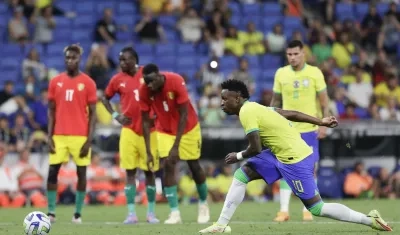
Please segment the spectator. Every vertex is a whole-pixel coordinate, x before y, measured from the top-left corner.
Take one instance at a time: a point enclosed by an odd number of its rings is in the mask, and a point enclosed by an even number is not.
[[[157,19],[153,17],[153,14],[151,10],[147,9],[145,9],[141,19],[135,26],[135,31],[139,36],[142,42],[147,43],[156,43],[160,41],[166,41],[166,38],[164,32],[163,27],[159,24]]]
[[[396,121],[400,122],[400,112],[396,106],[396,99],[393,97],[389,97],[387,102],[387,106],[385,107],[383,107],[379,110],[380,120],[385,121]]]
[[[4,104],[7,101],[13,97],[14,97],[14,82],[12,81],[6,81],[4,85],[4,87],[2,91],[0,91],[0,106]]]
[[[228,55],[232,55],[237,56],[239,57],[244,55],[245,51],[244,50],[244,46],[240,39],[239,38],[237,30],[234,26],[230,26],[226,35],[224,42],[225,46],[225,50],[224,54]]]
[[[298,17],[302,17],[303,15],[303,7],[302,0],[280,0],[281,4],[283,4],[284,8],[285,15],[290,16]]]
[[[317,44],[316,42],[312,47],[312,53],[315,55],[317,63],[320,64],[327,59],[332,56],[332,48],[330,44],[328,44],[326,35],[324,34],[320,34]]]
[[[9,150],[10,150],[12,137],[11,130],[9,124],[9,122],[6,116],[1,116],[0,119],[0,143],[4,144],[3,143],[7,145]]]
[[[399,13],[397,5],[395,1],[391,1],[390,6],[389,4],[389,9],[386,13],[385,16],[394,15],[396,17],[397,21],[399,21],[400,23],[400,11]]]
[[[375,198],[385,198],[394,199],[396,198],[395,187],[393,177],[391,177],[387,169],[385,168],[381,168],[379,172],[379,174],[376,180],[377,182],[377,186],[375,192],[374,191]]]
[[[355,112],[356,106],[354,104],[350,103],[349,103],[345,105],[345,111],[341,116],[340,114],[340,119],[345,120],[358,120],[359,118],[359,117]]]
[[[23,14],[23,10],[21,7],[17,7],[14,11],[14,15],[11,19],[8,24],[9,40],[11,42],[23,44],[27,42],[29,38],[29,34],[26,21],[24,18]]]
[[[45,65],[41,62],[40,61],[40,57],[38,51],[34,48],[32,48],[29,52],[27,57],[23,60],[22,65],[22,75],[24,79],[26,79],[30,76],[34,76],[35,80],[41,81],[45,80],[47,76],[47,70]]]
[[[219,191],[224,195],[226,195],[228,192],[230,185],[230,181],[231,183],[233,179],[232,170],[232,166],[230,165],[223,165],[221,173],[217,176],[217,180],[219,185]]]
[[[332,56],[334,57],[339,68],[344,69],[348,67],[351,63],[352,59],[352,56],[355,52],[355,45],[350,41],[349,40],[349,35],[344,32],[340,34],[340,39],[339,41],[334,43],[332,49]]]
[[[363,71],[359,68],[356,73],[356,80],[354,83],[350,83],[348,87],[348,96],[351,101],[359,107],[366,109],[369,107],[373,93],[373,86],[372,88],[371,82],[365,82],[363,79]]]
[[[372,104],[371,102],[369,109],[368,108],[369,113],[373,120],[380,120],[379,107],[374,101]]]
[[[324,32],[323,25],[320,19],[315,19],[311,21],[310,24],[308,32],[308,40],[311,45],[313,45],[321,41],[321,36],[324,35],[326,36]]]
[[[19,192],[18,181],[17,175],[15,173],[12,168],[8,167],[4,162],[7,154],[7,147],[5,143],[0,143],[0,180],[0,195],[0,208],[4,208],[11,207],[18,208],[22,207],[25,203],[26,199],[24,195]]]
[[[284,34],[283,33],[282,25],[280,24],[276,24],[273,29],[273,31],[268,33],[266,36],[266,44],[268,49],[266,50],[268,51],[275,54],[279,54],[283,52],[285,48],[286,44],[286,38]]]
[[[273,92],[270,90],[263,90],[261,93],[261,97],[260,101],[257,102],[265,106],[270,106],[271,100],[272,100]]]
[[[217,179],[215,176],[215,166],[212,162],[205,167],[207,187],[208,187],[208,192],[211,198],[212,202],[219,202],[223,201],[224,197],[224,195],[219,192],[218,183]]]
[[[12,134],[16,148],[16,151],[19,152],[26,148],[28,144],[30,137],[31,132],[29,128],[27,126],[26,119],[25,115],[21,113],[17,113],[15,116],[14,126],[12,129]]]
[[[26,80],[25,81],[25,86],[23,91],[19,91],[21,92],[18,94],[24,95],[25,98],[28,103],[35,101],[37,96],[40,95],[40,87],[33,76],[28,76]]]
[[[202,30],[205,26],[205,22],[198,15],[194,8],[189,8],[182,17],[178,23],[177,26],[181,33],[182,39],[185,42],[189,42],[196,43],[200,41],[202,36]]]
[[[258,202],[265,202],[266,200],[266,193],[268,192],[267,188],[268,189],[267,185],[264,180],[260,179],[258,180],[254,180],[248,183],[246,189],[246,193],[248,198],[253,201]]]
[[[48,118],[47,114],[48,104],[48,95],[47,88],[41,89],[41,93],[39,99],[32,103],[31,102],[30,109],[31,113],[29,116],[32,120],[29,122],[33,124],[32,127],[37,130],[41,130],[45,132],[47,132],[47,128]]]
[[[185,174],[180,178],[179,183],[179,190],[182,197],[182,202],[185,204],[189,204],[192,198],[194,198],[197,196],[196,185],[192,177],[192,173],[189,171],[185,171]]]
[[[141,0],[140,3],[142,10],[145,11],[150,10],[156,14],[158,14],[166,11],[168,3],[168,0],[154,0],[150,1],[146,0]],[[132,4],[134,4],[133,2]]]
[[[224,32],[222,28],[219,28],[215,36],[210,35],[206,30],[205,34],[205,38],[209,45],[209,48],[211,56],[220,57],[221,57],[224,55],[225,47],[225,41]]]
[[[388,59],[386,54],[384,50],[379,50],[377,54],[377,59],[376,59],[372,69],[373,78],[373,82],[374,86],[378,85],[380,83],[385,81],[385,73],[389,72],[387,70],[387,69],[391,64],[390,60]]]
[[[55,20],[53,16],[53,10],[51,6],[48,6],[40,10],[41,14],[41,15],[36,18],[33,18],[32,22],[35,24],[34,42],[39,43],[47,44],[53,41],[53,30],[56,26],[56,24]]]
[[[101,160],[99,154],[92,154],[91,165],[88,167],[87,172],[88,188],[90,192],[89,195],[91,205],[92,204],[102,203],[103,204],[109,204],[113,199],[109,193],[112,189],[111,181],[111,177],[109,173],[105,167],[101,166]]]
[[[256,26],[253,22],[249,22],[247,25],[247,31],[242,31],[238,33],[239,39],[242,43],[244,46],[246,53],[246,54],[253,55],[260,55],[265,53],[265,48],[263,43],[264,37],[262,32],[261,31],[257,31]]]
[[[209,87],[210,91],[215,93],[218,89],[219,88],[219,84],[224,80],[224,76],[222,72],[220,72],[220,68],[219,59],[213,56],[207,64],[203,65],[199,72],[196,75],[197,78],[201,80],[202,86],[204,90],[204,91]]]
[[[93,44],[88,58],[86,64],[86,72],[95,82],[98,90],[104,90],[106,87],[108,82],[108,78],[110,70],[110,64],[108,60],[107,55],[106,47],[101,45],[95,44]]]
[[[398,80],[395,74],[388,74],[387,77],[386,82],[382,82],[375,87],[374,91],[374,95],[378,106],[382,107],[386,107],[388,98],[391,97],[395,98],[397,104],[400,104],[400,87],[398,83]]]
[[[201,110],[200,108],[201,117],[205,125],[208,126],[217,127],[222,126],[223,120],[224,120],[226,116],[225,114],[220,108],[221,99],[217,96],[215,95],[211,95],[208,99],[208,100],[207,104],[201,104]]]
[[[340,116],[345,115],[345,104],[347,103],[346,92],[345,88],[343,87],[338,87],[338,88],[334,90],[334,100],[332,101],[330,106],[332,111],[335,116]]]
[[[30,153],[28,149],[22,149],[19,154],[19,160],[15,168],[16,173],[18,177],[19,188],[27,198],[29,198],[32,203],[34,207],[44,207],[48,204],[44,195],[44,187],[43,189],[44,181],[43,176],[39,172],[32,164],[30,161]]]
[[[373,185],[373,179],[366,171],[363,163],[361,162],[357,162],[354,166],[354,170],[345,177],[344,186],[344,190],[345,194],[349,195],[356,198],[371,198],[373,197],[373,193],[372,189]]]
[[[344,75],[342,76],[341,81],[344,84],[350,84],[356,82],[357,77],[358,75],[361,76],[362,81],[367,83],[371,83],[371,76],[360,68],[357,64],[351,64],[346,70]]]
[[[221,28],[224,29],[228,28],[227,27],[227,21],[226,23],[221,12],[217,11],[215,11],[212,15],[211,19],[208,20],[206,24],[206,28],[207,30],[211,35],[212,36],[216,36],[217,31]]]
[[[359,58],[357,64],[357,66],[361,68],[363,70],[369,74],[372,72],[372,68],[369,61],[369,57],[366,51],[364,50],[360,50],[359,54]]]
[[[103,18],[99,20],[96,24],[95,31],[95,41],[98,42],[105,42],[111,45],[117,40],[116,36],[117,30],[118,32],[118,27],[114,19],[113,18],[113,13],[112,9],[106,8],[103,13]]]
[[[382,25],[382,19],[377,12],[376,6],[375,6],[371,4],[369,8],[369,12],[368,13],[363,19],[361,23],[362,34],[361,35],[362,43],[363,47],[369,47],[376,48],[377,44],[377,39],[379,32],[380,29]]]
[[[382,50],[382,49],[386,51],[386,53],[391,54],[396,54],[398,49],[397,50],[399,43],[400,45],[400,24],[395,15],[394,14],[390,14],[385,17],[383,26],[380,33],[378,38],[377,45],[378,49]]]
[[[249,89],[250,90],[250,94],[253,94],[254,92],[255,87],[255,83],[253,78],[249,71],[249,64],[247,59],[245,58],[240,58],[238,61],[238,69],[237,69],[234,71],[232,73],[229,77],[229,79],[232,79],[239,80],[245,83]]]

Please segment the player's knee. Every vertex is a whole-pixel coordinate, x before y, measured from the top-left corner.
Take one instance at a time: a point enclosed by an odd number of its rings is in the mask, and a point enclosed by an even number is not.
[[[239,181],[246,184],[249,182],[249,178],[246,172],[247,171],[246,166],[244,166],[236,170],[234,174],[234,178]]]
[[[309,212],[310,212],[315,216],[320,216],[321,214],[322,208],[324,204],[324,203],[325,202],[321,201],[311,207],[309,208],[307,208]]]
[[[49,168],[49,172],[47,182],[49,184],[57,184],[58,177],[58,173],[60,168],[60,165],[50,165]]]
[[[78,166],[77,168],[77,172],[78,182],[86,182],[86,166]]]

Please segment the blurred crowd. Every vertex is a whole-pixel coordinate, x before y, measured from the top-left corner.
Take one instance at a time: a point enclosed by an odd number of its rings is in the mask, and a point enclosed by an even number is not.
[[[47,82],[64,68],[62,59],[46,61],[46,57],[56,54],[61,54],[62,48],[54,45],[65,36],[63,19],[79,19],[81,25],[85,25],[94,32],[89,44],[82,44],[86,52],[81,68],[95,80],[100,98],[112,74],[119,71],[117,58],[113,52],[117,46],[126,41],[134,41],[133,45],[165,45],[172,48],[176,40],[190,45],[206,59],[198,65],[194,74],[178,70],[188,82],[188,88],[203,125],[218,127],[237,120],[226,117],[219,107],[220,101],[218,84],[228,78],[241,80],[248,84],[254,99],[262,104],[269,105],[272,94],[273,79],[267,80],[260,69],[262,58],[279,58],[275,69],[267,71],[270,78],[277,68],[285,64],[284,52],[286,43],[294,39],[304,41],[307,64],[319,66],[325,76],[333,114],[343,120],[371,119],[385,121],[400,121],[399,49],[400,39],[400,11],[397,1],[320,1],[279,0],[279,14],[299,21],[302,25],[288,32],[282,22],[274,23],[268,30],[261,28],[259,22],[249,20],[243,25],[235,14],[244,6],[255,4],[269,4],[271,1],[243,0],[151,0],[131,1],[131,7],[140,11],[133,22],[116,20],[116,9],[104,7],[94,23],[85,20],[83,11],[69,10],[65,1],[37,0],[9,0],[6,8],[0,8],[0,14],[10,14],[7,25],[0,24],[0,29],[5,25],[6,31],[1,50],[23,55],[22,61],[1,60],[1,69],[8,78],[0,91],[0,136],[2,156],[7,152],[18,152],[21,162],[16,166],[20,189],[24,188],[22,171],[44,185],[43,179],[26,164],[30,152],[46,152],[47,132]],[[89,194],[88,202],[120,203],[121,182],[115,180],[120,172],[117,168],[98,168],[97,158],[93,157],[93,166],[93,182],[102,181],[100,193]],[[359,196],[371,190],[376,197],[392,197],[398,193],[398,174],[391,175],[382,170],[377,181],[366,179],[368,185],[356,192],[344,191],[350,195]],[[231,170],[223,166],[218,172],[211,164],[208,168],[210,194],[213,201],[220,201],[227,191],[232,175]],[[275,187],[268,188],[262,181],[249,186],[248,196],[255,200],[273,199],[277,192]],[[11,195],[17,205],[21,205],[23,196],[37,205],[43,205],[43,188],[39,190],[25,190]],[[184,174],[180,182],[182,201],[190,201],[196,191],[190,175]],[[104,125],[117,125],[99,101],[97,106],[98,122]],[[355,8],[358,4],[368,4],[368,10],[358,17],[347,14],[341,14],[340,9]],[[61,175],[70,187],[74,182],[70,176],[75,170],[66,163]],[[63,186],[64,191],[60,192],[60,201],[68,201],[69,186]],[[87,31],[82,34],[74,33],[76,43],[89,37]],[[227,58],[234,61],[234,69],[222,67]],[[119,107],[117,98],[113,103],[117,111]],[[170,16],[177,17],[177,21],[169,22]],[[0,188],[0,206],[4,205]],[[387,8],[376,8],[384,3]],[[276,62],[266,59],[268,65]],[[177,40],[174,35],[180,35]],[[90,191],[97,192],[94,188]]]

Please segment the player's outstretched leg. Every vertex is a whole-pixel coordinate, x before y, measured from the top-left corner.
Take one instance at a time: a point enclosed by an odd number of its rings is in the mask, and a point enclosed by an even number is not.
[[[58,175],[61,165],[62,164],[55,164],[49,166],[49,169],[47,183],[47,190],[48,210],[48,215],[50,219],[50,222],[53,223],[56,221],[55,213],[57,196],[57,185]]]
[[[292,190],[291,189],[285,180],[281,179],[280,182],[280,210],[277,214],[277,215],[274,219],[274,221],[278,222],[282,222],[290,220],[289,219],[289,209],[290,199],[292,194]]]
[[[144,171],[146,179],[146,192],[148,200],[147,218],[147,222],[150,223],[154,224],[155,223],[159,223],[159,220],[156,218],[155,213],[156,194],[155,179],[154,173],[150,171]]]
[[[136,215],[135,207],[136,187],[136,169],[131,169],[133,170],[126,170],[127,181],[126,184],[125,189],[124,189],[127,202],[128,212],[128,214],[125,220],[124,219],[124,224],[135,224],[139,221]]]
[[[86,177],[86,171],[87,167],[85,166],[77,166],[77,174],[78,178],[77,189],[75,199],[75,212],[73,217],[72,220],[73,223],[82,223],[81,214],[81,213],[86,195],[86,186],[87,182]]]
[[[377,210],[373,210],[367,215],[361,213],[353,210],[342,204],[336,203],[324,203],[318,194],[317,197],[321,200],[307,209],[314,215],[317,216],[325,217],[341,221],[354,223],[366,225],[376,230],[383,231],[392,231],[392,228],[385,222]],[[316,198],[310,200],[316,200]],[[307,205],[307,202],[304,203]]]
[[[198,218],[197,222],[202,224],[204,223],[208,223],[210,219],[209,207],[208,206],[207,200],[208,190],[206,182],[206,178],[205,173],[200,164],[198,160],[188,160],[187,162],[192,174],[194,181],[195,181],[199,197],[199,201]]]
[[[236,170],[234,174],[234,178],[232,182],[224,203],[224,205],[219,218],[217,222],[210,226],[204,229],[199,231],[200,234],[217,233],[230,233],[231,229],[228,225],[237,207],[240,205],[244,198],[246,191],[247,184],[251,181],[256,179],[260,179],[262,177],[246,165],[245,165],[240,168]]]
[[[168,224],[177,224],[182,223],[182,220],[180,214],[178,203],[178,197],[177,186],[175,170],[176,163],[173,162],[165,158],[164,163],[164,176],[163,174],[164,180],[164,193],[166,198],[167,198],[170,209],[170,213],[168,219],[163,223]]]

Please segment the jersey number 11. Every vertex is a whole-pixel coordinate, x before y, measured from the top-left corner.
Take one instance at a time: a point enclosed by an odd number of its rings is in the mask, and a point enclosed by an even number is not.
[[[70,103],[73,99],[74,90],[72,89],[68,89],[67,88],[65,97],[66,101],[70,101]]]

